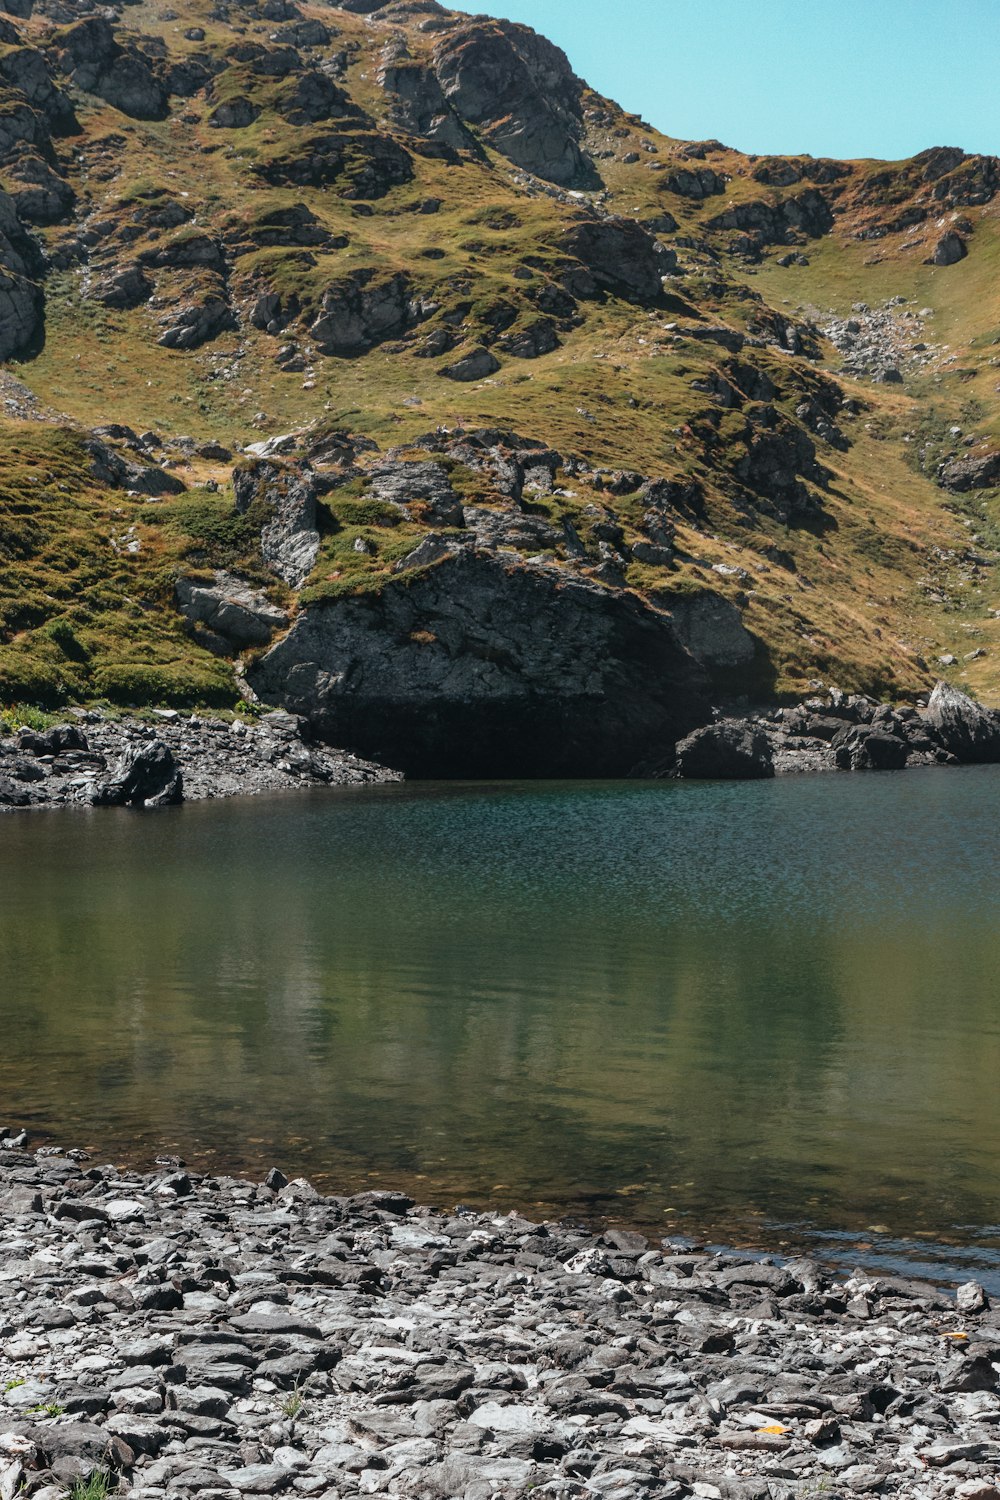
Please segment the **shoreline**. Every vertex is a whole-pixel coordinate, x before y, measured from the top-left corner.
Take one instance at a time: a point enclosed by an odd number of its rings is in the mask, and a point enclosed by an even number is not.
[[[307,722],[279,708],[252,722],[205,717],[169,709],[151,709],[146,717],[107,718],[100,710],[76,709],[71,721],[42,730],[24,728],[0,741],[0,812],[47,807],[168,806],[185,802],[324,786],[368,785],[408,780],[404,773],[314,740]],[[665,759],[647,761],[623,779],[752,780],[816,773],[888,771],[920,767],[1000,763],[1000,713],[987,709],[941,681],[925,705],[901,710],[835,691],[791,708],[762,708],[742,718],[719,715],[678,742]]]
[[[729,1251],[708,1253],[616,1229],[600,1232],[508,1214],[434,1210],[387,1189],[330,1197],[273,1169],[264,1181],[198,1174],[170,1158],[154,1173],[122,1171],[49,1148],[33,1154],[8,1130],[0,1156],[1,1223],[0,1483],[51,1500],[97,1471],[140,1500],[193,1496],[389,1494],[424,1500],[519,1500],[530,1493],[565,1500],[631,1500],[637,1496],[731,1500],[787,1500],[840,1493],[993,1500],[1000,1455],[1000,1318],[975,1282],[956,1293],[901,1277],[835,1277],[804,1256],[788,1261]]]
[[[343,751],[311,742],[301,720],[278,709],[253,723],[163,710],[151,711],[148,718],[126,717],[111,719],[94,710],[81,711],[70,721],[42,731],[22,730],[15,736],[0,739],[0,811],[119,806],[156,806],[330,786],[368,785],[401,781],[399,773]]]

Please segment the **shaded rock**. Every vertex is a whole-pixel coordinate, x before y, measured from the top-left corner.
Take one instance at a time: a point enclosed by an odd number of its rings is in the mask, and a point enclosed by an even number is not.
[[[167,320],[168,325],[157,340],[158,344],[167,348],[181,350],[193,349],[212,339],[225,329],[234,326],[233,315],[227,300],[221,292],[207,291],[200,296],[171,311]]]
[[[1000,449],[984,454],[947,460],[938,471],[938,482],[944,487],[960,493],[975,489],[990,488],[1000,485]]]
[[[124,310],[136,307],[149,300],[155,290],[153,282],[147,277],[141,266],[133,264],[115,268],[98,277],[91,285],[89,293],[91,299],[107,307]]]
[[[668,268],[660,259],[655,238],[634,219],[614,218],[581,220],[562,231],[557,240],[559,248],[583,263],[599,285],[626,297],[643,301],[654,301],[662,294],[661,277]]]
[[[245,95],[239,95],[222,101],[209,114],[207,123],[215,129],[241,129],[251,125],[259,117],[260,109]]]
[[[873,770],[899,770],[905,767],[909,753],[909,747],[905,740],[894,734],[866,727],[862,727],[849,730],[835,747],[835,763],[839,769],[856,771]]]
[[[380,70],[379,80],[388,97],[390,119],[397,128],[445,144],[454,150],[477,151],[476,142],[446,99],[437,75],[419,62],[407,58],[388,63]]]
[[[730,667],[745,666],[753,659],[756,649],[755,639],[745,627],[738,607],[721,595],[707,591],[678,599],[670,606],[675,629],[681,642],[697,660],[710,667]]]
[[[142,119],[160,119],[167,113],[168,99],[166,89],[151,60],[135,47],[127,47],[118,42],[107,19],[96,14],[77,22],[62,33],[58,62],[76,87],[99,96],[126,114]]]
[[[957,263],[968,255],[968,250],[965,241],[957,231],[953,229],[947,231],[938,241],[928,263],[938,266],[949,266]]]
[[[181,578],[175,586],[175,596],[181,613],[192,623],[201,623],[237,647],[268,644],[276,630],[283,628],[289,622],[285,612],[269,601],[264,593],[248,584],[246,580],[222,571],[216,571],[214,585],[207,585],[190,578]]]
[[[308,330],[323,354],[349,357],[359,354],[376,344],[403,331],[410,317],[408,276],[401,272],[385,278],[378,277],[372,269],[365,269],[331,284],[323,294],[318,315]]]
[[[454,362],[439,369],[439,375],[454,381],[468,383],[486,378],[500,369],[500,364],[490,350],[480,344],[471,348]]]
[[[677,644],[667,618],[633,598],[575,578],[459,549],[416,576],[408,575],[374,595],[324,602],[302,611],[289,634],[249,670],[251,685],[265,701],[283,704],[309,718],[319,733],[331,742],[369,747],[370,753],[419,774],[433,769],[435,774],[622,774],[670,735],[671,724],[686,728],[703,716],[696,668]]]
[[[760,728],[744,721],[723,720],[696,730],[676,745],[676,774],[687,779],[764,779],[774,775],[770,746],[766,736]]]

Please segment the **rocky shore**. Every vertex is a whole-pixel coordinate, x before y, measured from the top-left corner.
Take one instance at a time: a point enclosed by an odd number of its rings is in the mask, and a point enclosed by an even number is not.
[[[377,1493],[426,1500],[631,1500],[635,1497],[764,1500],[863,1494],[997,1500],[1000,1465],[1000,1320],[975,1282],[951,1291],[898,1278],[834,1278],[814,1262],[705,1251],[679,1242],[488,1213],[420,1207],[391,1190],[328,1198],[272,1169],[264,1183],[195,1174],[173,1158],[148,1175],[121,1171],[51,1147],[30,1153],[25,1136],[4,1129],[0,1159],[0,1494],[56,1499],[93,1481],[91,1497],[113,1488],[141,1500],[283,1494],[338,1500]]]
[[[917,706],[893,706],[835,690],[792,706],[767,708],[743,717],[720,715],[711,723],[701,726],[681,741],[663,762],[648,769],[653,775],[695,779],[760,779],[782,774],[807,772],[899,770],[916,766],[1000,763],[1000,715],[943,681]]]
[[[263,793],[326,785],[356,785],[398,779],[396,773],[346,753],[309,742],[297,717],[277,710],[254,723],[199,717],[165,709],[145,720],[108,718],[96,711],[83,712],[70,722],[39,731],[26,729],[0,741],[0,811],[41,807],[162,806],[184,801]]]

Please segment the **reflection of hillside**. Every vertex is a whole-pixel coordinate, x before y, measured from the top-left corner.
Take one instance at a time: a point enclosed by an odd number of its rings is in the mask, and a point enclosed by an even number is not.
[[[894,782],[753,788],[590,788],[431,793],[425,788],[361,797],[192,808],[168,817],[47,818],[7,824],[0,858],[4,1049],[0,1069],[6,1112],[119,1151],[168,1147],[249,1166],[271,1158],[346,1182],[371,1171],[424,1179],[443,1196],[486,1196],[500,1183],[506,1198],[599,1207],[662,1223],[664,1207],[735,1221],[754,1213],[835,1223],[887,1220],[914,1227],[997,1216],[982,1187],[996,1175],[994,942],[962,828],[988,783],[954,776],[941,814],[966,852],[951,885],[915,886],[912,918],[893,899],[892,872],[909,847],[857,848],[854,833],[878,796],[891,816]]]

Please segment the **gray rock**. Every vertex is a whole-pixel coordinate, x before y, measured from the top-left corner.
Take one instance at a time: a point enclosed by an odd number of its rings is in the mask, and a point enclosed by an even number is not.
[[[253,587],[244,579],[224,571],[216,571],[212,586],[190,578],[180,578],[175,586],[175,595],[180,611],[190,622],[203,624],[237,648],[268,644],[275,632],[288,624],[288,617],[285,611],[270,602],[262,590]]]
[[[952,229],[945,232],[938,241],[928,263],[944,267],[953,265],[965,258],[968,254],[967,244],[956,230]]]
[[[121,759],[109,778],[94,789],[93,800],[95,806],[132,806],[149,808],[177,804],[183,800],[183,779],[170,748],[160,740],[155,739],[146,744],[129,750]]]
[[[234,470],[233,483],[236,510],[242,514],[255,505],[265,516],[261,534],[261,545],[265,562],[290,586],[299,587],[314,567],[319,547],[319,535],[316,524],[316,489],[310,470],[290,467],[271,459],[256,458]]]
[[[760,728],[742,721],[724,720],[718,723],[703,726],[676,744],[676,774],[686,779],[767,779],[775,774],[768,738]]]
[[[439,374],[451,380],[466,383],[482,380],[500,370],[500,364],[490,350],[479,344],[469,349],[455,361],[439,370]]]
[[[566,187],[597,187],[601,182],[578,142],[582,129],[581,83],[573,73],[564,53],[527,27],[504,21],[494,22],[476,18],[448,30],[434,53],[434,68],[445,99],[458,118],[475,126],[486,144],[529,172]]]
[[[364,269],[332,283],[323,294],[318,315],[310,325],[309,332],[321,353],[334,356],[355,356],[390,337],[398,336],[408,325],[411,315],[409,278],[402,272],[380,278],[372,269]]]
[[[922,717],[932,738],[960,761],[970,763],[1000,763],[1000,716],[982,706],[955,687],[941,681],[936,684]]]

